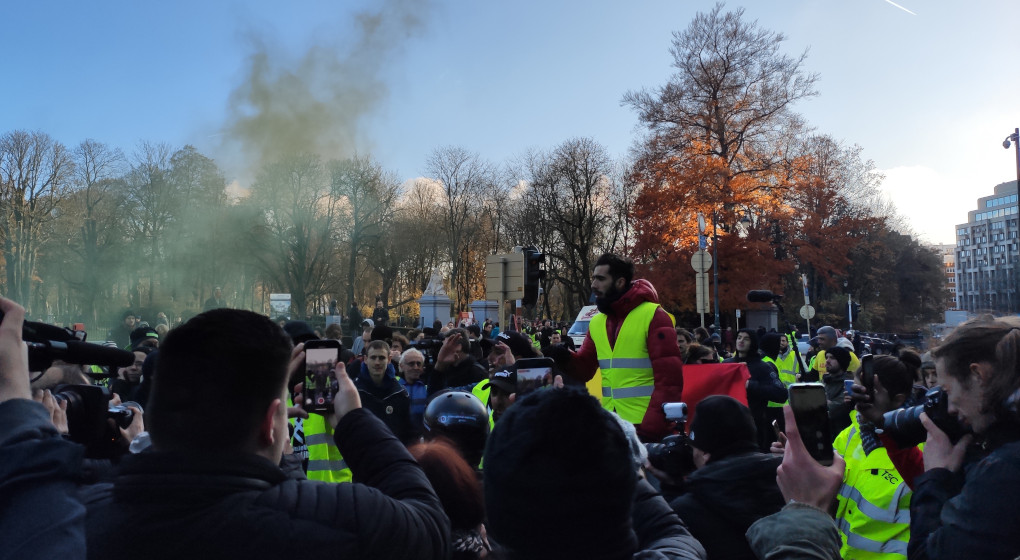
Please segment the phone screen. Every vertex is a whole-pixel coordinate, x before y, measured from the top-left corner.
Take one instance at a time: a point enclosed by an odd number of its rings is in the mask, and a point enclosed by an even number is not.
[[[553,384],[553,361],[549,358],[529,358],[516,361],[517,369],[517,381],[516,398],[519,399],[524,395],[537,389]]]
[[[306,411],[320,412],[332,410],[333,406],[333,400],[338,390],[338,384],[333,373],[334,369],[339,358],[339,344],[334,341],[310,341],[306,343],[305,356],[304,407]],[[332,342],[335,344],[324,347],[318,347],[321,342]]]
[[[815,383],[795,383],[790,386],[790,405],[794,413],[799,433],[807,450],[821,465],[832,465],[833,457],[832,438],[829,425],[827,401],[823,384]]]

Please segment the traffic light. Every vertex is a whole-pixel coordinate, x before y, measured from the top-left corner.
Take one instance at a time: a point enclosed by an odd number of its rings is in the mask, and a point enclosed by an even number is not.
[[[521,299],[524,306],[532,306],[536,304],[538,299],[540,283],[546,277],[546,270],[544,270],[545,258],[543,254],[533,247],[527,247],[523,249],[525,257],[524,284],[524,293]]]
[[[860,309],[861,307],[859,303],[855,302],[851,302],[850,304],[851,316],[851,320],[858,319],[860,314]]]

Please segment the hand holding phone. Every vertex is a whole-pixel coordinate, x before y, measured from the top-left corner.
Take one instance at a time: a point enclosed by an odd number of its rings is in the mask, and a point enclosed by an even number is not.
[[[777,468],[777,482],[785,500],[798,502],[810,505],[824,511],[829,511],[842,482],[845,464],[841,456],[835,455],[830,466],[822,466],[809,454],[802,437],[796,416],[792,406],[792,393],[790,405],[784,406],[787,440],[784,451],[782,464]]]
[[[790,406],[796,421],[796,427],[804,446],[810,455],[822,465],[831,465],[833,460],[832,438],[828,416],[828,404],[823,384],[817,383],[794,383],[789,388],[790,400]],[[786,426],[789,438],[790,424]]]

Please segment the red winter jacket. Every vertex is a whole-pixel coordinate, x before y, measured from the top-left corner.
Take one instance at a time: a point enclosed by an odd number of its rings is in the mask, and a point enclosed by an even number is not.
[[[658,442],[671,432],[661,407],[663,403],[681,401],[683,385],[682,356],[678,346],[673,322],[667,313],[660,307],[656,311],[650,324],[646,343],[653,370],[654,388],[650,403],[643,420],[637,429],[641,440]],[[625,317],[641,303],[648,302],[658,303],[658,296],[652,284],[643,279],[634,280],[627,292],[611,305],[611,311],[607,314],[606,327],[610,344],[615,347],[616,340]],[[568,373],[580,380],[586,382],[594,377],[598,366],[597,350],[589,332],[580,349],[573,353]]]

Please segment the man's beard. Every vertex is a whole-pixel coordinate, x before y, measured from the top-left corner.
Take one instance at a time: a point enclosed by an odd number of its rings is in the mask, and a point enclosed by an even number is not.
[[[615,284],[610,286],[610,291],[605,296],[596,298],[596,305],[599,311],[605,314],[609,314],[611,311],[612,304],[621,298],[625,291],[617,290]]]

